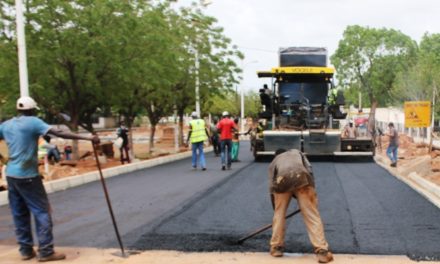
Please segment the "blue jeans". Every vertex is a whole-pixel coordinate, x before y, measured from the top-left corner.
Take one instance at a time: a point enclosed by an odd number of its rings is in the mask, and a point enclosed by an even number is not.
[[[52,148],[54,149],[49,149],[47,153],[49,161],[50,159],[51,161],[52,157],[57,164],[60,160],[60,154],[58,148]]]
[[[31,223],[31,212],[34,217],[36,226],[36,231],[40,248],[38,249],[40,257],[44,257],[54,253],[52,226],[53,226],[50,211],[49,201],[40,176],[31,178],[21,179],[6,177],[8,184],[8,194],[9,202],[15,226],[15,231],[17,240],[20,247],[19,250],[22,255],[28,255],[32,252],[34,243],[33,242]]]
[[[206,168],[206,164],[203,147],[203,141],[201,142],[192,143],[192,167],[196,168],[197,166],[197,158],[199,155],[199,160],[201,168]]]
[[[390,159],[392,163],[396,163],[397,161],[397,153],[398,147],[396,146],[388,146],[386,153],[389,158]]]
[[[222,165],[223,167],[226,163],[229,168],[231,165],[231,158],[232,144],[232,140],[230,139],[223,139],[225,140],[221,140],[221,159]],[[226,146],[227,148],[227,154],[225,153],[226,151]]]

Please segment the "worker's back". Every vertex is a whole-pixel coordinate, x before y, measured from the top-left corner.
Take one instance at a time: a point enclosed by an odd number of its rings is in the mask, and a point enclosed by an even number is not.
[[[37,157],[38,141],[39,136],[46,134],[50,128],[48,125],[38,118],[33,116],[17,116],[1,124],[0,129],[0,139],[5,139],[8,147],[9,155],[9,159],[6,172],[7,176],[23,178],[34,177],[38,175],[38,159]]]
[[[314,181],[310,165],[303,153],[296,149],[292,149],[276,156],[272,162],[269,167],[269,176],[270,192],[282,193],[283,192],[293,192],[293,191],[308,185],[314,186]]]

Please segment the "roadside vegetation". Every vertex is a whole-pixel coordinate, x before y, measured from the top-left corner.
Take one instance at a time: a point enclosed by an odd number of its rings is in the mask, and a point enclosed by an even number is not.
[[[343,89],[348,103],[356,105],[360,94],[364,105],[371,108],[369,123],[369,130],[374,132],[374,116],[376,107],[382,107],[393,106],[402,107],[404,101],[430,101],[438,96],[437,87],[440,80],[439,72],[440,68],[440,34],[425,33],[419,44],[403,33],[394,29],[361,27],[356,25],[347,27],[335,53],[331,57],[331,61],[335,68],[339,87]],[[434,110],[438,117],[440,109],[437,104]]]
[[[80,126],[89,131],[93,131],[92,123],[95,116],[118,115],[131,127],[135,118],[141,115],[147,116],[151,125],[150,142],[152,146],[156,125],[162,117],[172,115],[175,110],[181,121],[185,112],[192,111],[195,103],[194,88],[198,77],[203,113],[211,112],[207,99],[216,96],[224,98],[237,82],[241,71],[236,62],[244,57],[223,33],[223,29],[216,24],[216,19],[203,14],[199,4],[177,10],[173,8],[171,1],[130,1],[108,0],[104,1],[64,0],[28,0],[26,4],[26,35],[30,89],[31,96],[42,106],[44,118],[50,122],[62,112],[71,117],[66,123],[75,132]],[[16,50],[14,0],[5,0],[0,5],[0,62],[2,66],[0,70],[1,120],[14,114],[14,107],[18,92],[10,87],[19,87]]]
[[[242,70],[238,65],[244,56],[224,33],[215,18],[204,15],[201,4],[195,3],[188,7],[177,9],[173,7],[173,1],[131,1],[109,0],[102,1],[74,0],[27,0],[26,5],[26,35],[30,89],[31,96],[35,98],[42,108],[41,115],[48,122],[64,122],[75,132],[81,127],[93,133],[93,121],[98,116],[117,116],[125,120],[127,127],[131,127],[137,117],[147,116],[151,125],[150,143],[153,147],[156,126],[162,117],[176,115],[181,139],[183,135],[183,116],[194,111],[195,99],[194,87],[199,83],[202,114],[219,115],[226,108],[235,116],[240,112],[240,92],[237,88]],[[331,57],[331,62],[336,67],[338,86],[344,89],[348,104],[356,104],[360,92],[365,106],[374,108],[392,105],[399,105],[406,100],[429,100],[437,95],[436,91],[440,76],[440,34],[425,34],[419,44],[398,30],[383,28],[370,28],[353,25],[347,27],[335,53]],[[0,121],[15,115],[15,102],[18,95],[18,66],[16,49],[14,0],[3,0],[0,5]],[[259,107],[259,96],[255,91],[245,95],[246,115],[256,117]],[[62,112],[70,117],[67,121],[59,117]]]

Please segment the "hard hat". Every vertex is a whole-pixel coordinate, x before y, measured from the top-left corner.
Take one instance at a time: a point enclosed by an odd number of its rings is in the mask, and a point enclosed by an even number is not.
[[[16,105],[17,110],[23,110],[40,109],[37,105],[37,103],[31,97],[27,96],[23,96],[18,99]]]
[[[223,117],[228,116],[229,116],[229,113],[226,111],[224,111],[222,115]]]
[[[195,118],[199,117],[198,116],[197,112],[193,111],[195,112],[192,112],[191,117]]]

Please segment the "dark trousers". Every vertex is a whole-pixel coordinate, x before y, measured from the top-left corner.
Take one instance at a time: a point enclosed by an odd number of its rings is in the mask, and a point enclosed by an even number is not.
[[[31,213],[34,217],[36,226],[36,231],[39,244],[39,256],[44,257],[53,254],[54,250],[52,228],[53,226],[51,217],[49,201],[40,176],[30,178],[22,179],[7,177],[6,176],[8,184],[8,194],[9,202],[15,226],[15,230],[17,241],[20,246],[19,250],[22,255],[28,255],[32,252],[34,243],[33,242],[31,223]]]
[[[120,160],[123,165],[125,160],[126,161],[128,162],[126,163],[130,163],[129,151],[129,147],[128,144],[124,144],[120,149]],[[124,155],[124,150],[125,152],[125,158]]]
[[[221,153],[220,148],[220,144],[218,136],[213,136],[212,135],[211,140],[213,147],[215,155],[217,156]]]
[[[59,148],[55,148],[48,150],[48,152],[47,153],[49,161],[53,159],[54,162],[58,163],[60,160],[60,153],[58,149]]]
[[[231,165],[231,156],[232,144],[232,140],[230,139],[223,139],[225,140],[221,140],[221,158],[222,164],[224,167],[225,163],[229,168]],[[227,147],[227,151],[226,149]]]

